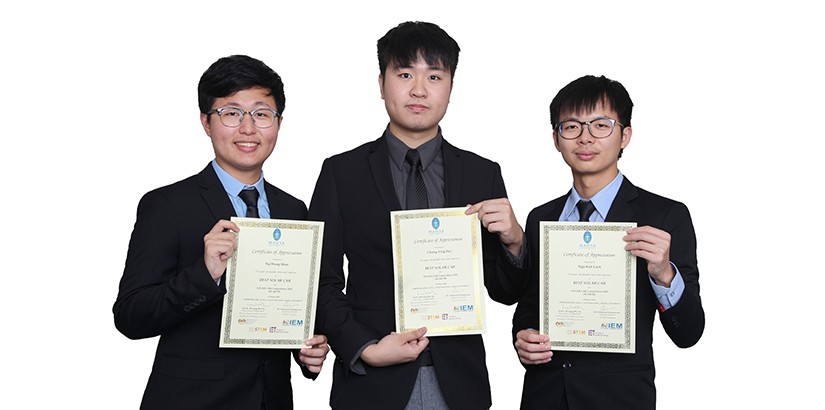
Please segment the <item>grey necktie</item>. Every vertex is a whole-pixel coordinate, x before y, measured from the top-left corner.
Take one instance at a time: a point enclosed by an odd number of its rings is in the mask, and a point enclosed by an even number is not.
[[[256,188],[251,189],[243,189],[238,195],[244,202],[247,206],[246,215],[244,216],[251,218],[259,218],[258,208],[257,205],[259,194]]]
[[[421,171],[421,162],[419,152],[415,149],[409,149],[406,155],[405,159],[410,165],[410,171],[407,178],[406,191],[406,209],[424,209],[429,208],[427,195],[427,191]]]
[[[579,200],[576,206],[578,209],[580,217],[579,222],[589,222],[590,217],[595,210],[595,206],[591,201]]]

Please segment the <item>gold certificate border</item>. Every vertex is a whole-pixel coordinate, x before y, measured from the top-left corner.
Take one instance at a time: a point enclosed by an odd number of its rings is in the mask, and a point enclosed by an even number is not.
[[[307,293],[303,331],[302,330],[303,340],[295,339],[230,338],[230,331],[233,324],[234,288],[236,276],[237,257],[238,253],[234,251],[226,273],[227,283],[227,291],[224,301],[224,323],[227,325],[222,327],[221,344],[227,347],[272,348],[299,348],[305,346],[306,340],[314,336],[314,323],[320,255],[322,247],[323,231],[323,222],[233,217],[231,219],[241,230],[245,227],[290,230],[308,230],[312,232],[312,245],[310,259],[310,276]],[[238,246],[242,236],[238,235]]]
[[[587,342],[557,341],[550,341],[554,349],[561,350],[574,350],[635,353],[635,276],[635,258],[629,251],[625,251],[625,302],[625,326],[622,343]],[[542,260],[541,270],[542,280],[540,301],[549,301],[550,250],[549,237],[551,231],[564,231],[583,232],[587,231],[616,232],[623,232],[630,228],[635,227],[637,223],[577,223],[573,222],[563,223],[543,221],[540,224],[540,241]],[[550,312],[548,303],[541,303],[541,319],[540,328],[543,334],[547,334],[550,328]]]
[[[403,288],[404,284],[403,255],[400,225],[402,221],[412,219],[430,219],[436,217],[454,217],[458,216],[471,218],[470,229],[471,229],[472,265],[473,283],[475,288],[474,297],[474,304],[480,308],[475,310],[475,324],[468,326],[428,326],[427,336],[453,335],[464,334],[478,334],[485,333],[484,300],[482,296],[483,276],[482,263],[480,225],[477,214],[465,215],[466,208],[443,208],[437,209],[399,211],[391,211],[391,221],[393,238],[396,288],[396,313],[398,332],[405,332],[417,329],[418,327],[411,328],[407,326],[406,313],[404,309],[404,293]]]

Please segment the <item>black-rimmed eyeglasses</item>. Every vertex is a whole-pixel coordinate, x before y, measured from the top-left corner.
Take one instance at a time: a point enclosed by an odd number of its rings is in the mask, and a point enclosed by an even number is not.
[[[559,135],[564,139],[571,140],[576,139],[582,135],[585,125],[587,126],[590,133],[594,138],[607,138],[612,134],[614,127],[617,123],[620,127],[624,127],[622,124],[613,119],[607,118],[598,118],[591,121],[585,122],[574,120],[569,120],[561,122],[558,127]]]

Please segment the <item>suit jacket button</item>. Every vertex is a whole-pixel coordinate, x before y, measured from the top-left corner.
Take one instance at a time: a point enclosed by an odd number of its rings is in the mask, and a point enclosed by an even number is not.
[[[206,299],[205,295],[201,295],[198,300],[199,302],[203,302],[207,300]]]
[[[681,325],[680,321],[679,320],[676,316],[673,316],[671,319],[672,323],[674,326],[675,327],[680,327]]]
[[[563,368],[565,369],[569,369],[573,366],[572,365],[569,361],[565,361],[562,365]]]
[[[191,307],[187,305],[188,306],[184,306],[183,310],[186,312],[189,312],[191,309]]]

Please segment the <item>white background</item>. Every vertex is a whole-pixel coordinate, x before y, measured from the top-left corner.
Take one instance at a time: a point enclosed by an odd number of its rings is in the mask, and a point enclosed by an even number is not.
[[[643,5],[579,1],[537,6],[523,2],[384,2],[199,2],[184,6],[174,2],[16,2],[4,5],[0,22],[0,102],[2,215],[5,221],[2,311],[3,315],[1,408],[137,408],[148,376],[157,339],[130,341],[115,330],[111,313],[139,198],[147,191],[199,172],[214,155],[198,119],[196,87],[200,75],[215,59],[232,54],[250,54],[274,68],[285,80],[287,103],[278,145],[264,168],[267,179],[308,203],[323,159],[379,137],[387,122],[377,83],[376,39],[403,20],[436,22],[457,40],[462,49],[450,107],[441,127],[451,143],[495,160],[502,166],[510,197],[522,224],[530,209],[566,192],[571,183],[569,171],[551,144],[548,103],[562,86],[584,74],[606,75],[625,84],[635,104],[632,141],[619,166],[636,185],[688,204],[694,220],[707,325],[701,342],[686,351],[675,347],[656,324],[655,345],[659,408],[791,408],[813,404],[820,394],[821,349],[822,229],[823,74],[821,13],[798,2],[660,2]],[[489,302],[487,345],[494,409],[516,409],[523,373],[509,340],[512,308]],[[331,380],[331,361],[315,383],[303,379],[293,370],[296,408],[326,408]]]

